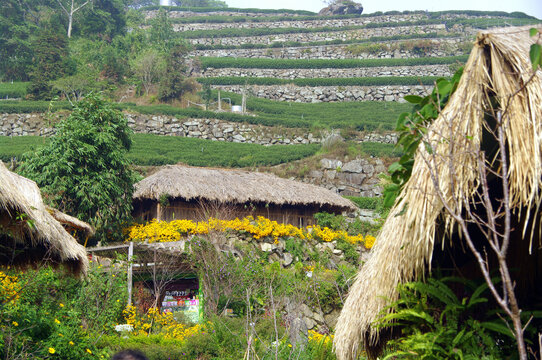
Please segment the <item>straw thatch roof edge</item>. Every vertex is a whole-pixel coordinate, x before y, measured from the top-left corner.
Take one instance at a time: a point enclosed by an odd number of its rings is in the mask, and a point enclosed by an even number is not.
[[[4,231],[0,232],[0,238],[4,244],[2,258],[6,265],[20,266],[31,265],[44,261],[53,264],[62,264],[75,274],[85,274],[88,269],[88,260],[85,248],[77,242],[47,210],[42,200],[40,191],[35,182],[9,171],[0,160],[0,228]]]
[[[529,47],[535,40],[529,36],[529,26],[485,31],[479,33],[457,89],[439,116],[428,129],[426,141],[434,147],[432,152],[453,160],[453,164],[442,162],[431,163],[444,199],[470,198],[478,185],[477,160],[470,149],[476,149],[480,147],[484,123],[484,108],[488,109],[490,96],[495,96],[501,104],[508,104],[505,114],[508,125],[505,130],[509,161],[510,206],[517,208],[521,207],[532,208],[541,202],[542,171],[542,71],[538,70],[529,83],[532,72],[529,56]],[[422,144],[417,150],[412,176],[405,186],[397,202],[390,212],[372,250],[372,256],[360,270],[351,288],[337,324],[334,345],[338,360],[353,360],[362,349],[379,344],[379,332],[372,325],[386,305],[397,298],[397,284],[416,279],[425,272],[433,254],[437,216],[443,213],[443,206],[436,194],[427,159],[433,158],[428,154],[426,147]],[[450,229],[454,222],[448,217],[445,221]],[[455,170],[455,175],[450,173],[451,168]],[[453,145],[446,139],[453,139]],[[460,207],[453,210],[460,212]]]
[[[352,202],[329,190],[318,186],[281,178],[271,174],[238,170],[192,167],[176,165],[171,165],[164,168],[136,184],[133,197],[137,200],[151,199],[159,201],[162,195],[166,195],[172,198],[181,198],[187,201],[194,200],[203,200],[224,203],[263,203],[281,205],[302,205],[327,206],[341,210],[355,210],[356,206]]]

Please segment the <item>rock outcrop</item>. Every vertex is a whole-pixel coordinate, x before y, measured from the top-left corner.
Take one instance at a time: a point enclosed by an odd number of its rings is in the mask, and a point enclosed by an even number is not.
[[[363,11],[363,7],[360,3],[356,3],[352,1],[337,1],[319,11],[319,16],[343,15],[347,15],[356,14],[361,15]]]

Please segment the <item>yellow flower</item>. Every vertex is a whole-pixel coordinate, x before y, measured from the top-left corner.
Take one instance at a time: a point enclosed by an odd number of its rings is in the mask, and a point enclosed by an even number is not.
[[[61,323],[58,319],[54,318],[56,319],[54,320],[56,324],[60,324]]]
[[[61,337],[65,336],[63,334],[59,333],[57,334]]]
[[[19,324],[15,321],[12,322],[13,326],[17,327],[18,325]]]
[[[73,346],[74,344],[74,342],[73,341],[69,341],[69,345]]]
[[[87,348],[86,351],[90,354],[92,354],[92,351],[91,350]]]
[[[59,307],[64,307],[64,304],[63,303],[59,303]]]
[[[287,346],[291,348],[293,346],[291,344],[287,344],[289,345]]]
[[[49,347],[48,351],[50,354],[54,354],[56,351],[54,348],[50,347]]]

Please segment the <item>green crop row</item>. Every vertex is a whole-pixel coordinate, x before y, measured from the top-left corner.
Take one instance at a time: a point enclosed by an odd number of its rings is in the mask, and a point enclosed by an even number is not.
[[[443,23],[443,20],[435,19],[428,19],[426,20],[396,22],[376,23],[372,23],[364,25],[356,25],[337,27],[330,27],[330,26],[314,28],[294,28],[296,27],[283,28],[228,28],[216,30],[203,30],[183,31],[182,36],[187,39],[210,38],[235,37],[245,37],[258,36],[277,35],[297,33],[335,32],[373,28],[395,27],[404,26],[419,26]]]
[[[21,98],[25,96],[27,91],[28,82],[4,82],[0,84],[0,98]]]
[[[297,145],[282,145],[264,146],[255,144],[223,142],[191,138],[168,136],[161,136],[149,134],[134,134],[132,147],[128,154],[129,161],[137,165],[160,165],[182,163],[194,166],[246,167],[253,166],[270,166],[301,159],[313,155],[321,146],[317,144]],[[23,153],[31,149],[44,145],[49,139],[36,136],[7,137],[3,136],[0,139],[0,160],[8,162],[13,158],[20,158]]]
[[[147,11],[158,10],[164,8],[170,11],[186,11],[203,13],[214,12],[230,12],[251,13],[274,14],[281,14],[285,13],[289,14],[306,15],[316,15],[316,13],[310,11],[302,10],[280,9],[269,9],[247,8],[236,8],[230,7],[226,8],[222,7],[193,7],[171,6],[167,7],[159,6],[148,6],[140,9],[142,11]]]
[[[373,77],[347,78],[310,78],[284,79],[265,77],[231,77],[219,77],[197,78],[198,82],[205,85],[280,85],[291,84],[299,86],[307,86],[311,87],[322,86],[376,86],[399,85],[432,85],[439,77],[429,76],[419,77],[415,76]]]
[[[255,119],[259,119],[260,122],[291,127],[336,128],[351,128],[368,131],[381,130],[393,130],[398,116],[402,113],[411,110],[411,104],[392,102],[382,102],[374,101],[354,102],[302,103],[278,101],[254,97],[249,97],[246,104],[247,110],[256,115]],[[242,99],[240,94],[221,92],[222,98],[229,97],[233,104],[241,104]],[[213,91],[213,98],[217,100],[217,91]]]
[[[465,62],[469,56],[458,56],[435,58],[437,57],[423,58],[407,58],[403,59],[399,58],[387,59],[340,59],[336,60],[320,59],[277,59],[255,58],[210,57],[203,57],[200,59],[202,68],[247,68],[270,69],[309,69],[332,68],[361,68],[390,66],[388,67],[403,66],[428,65],[443,64],[450,64],[458,62]]]
[[[270,49],[274,48],[295,47],[323,46],[330,45],[350,45],[367,43],[382,42],[396,41],[414,39],[432,39],[437,38],[441,39],[461,36],[458,34],[452,33],[446,34],[435,33],[417,34],[410,34],[387,36],[381,36],[364,39],[355,39],[343,40],[339,39],[323,41],[318,41],[302,43],[296,41],[278,42],[274,42],[270,44],[261,44],[245,43],[237,46],[217,44],[211,45],[197,44],[193,45],[195,50],[211,50],[234,49],[259,49],[266,48]]]

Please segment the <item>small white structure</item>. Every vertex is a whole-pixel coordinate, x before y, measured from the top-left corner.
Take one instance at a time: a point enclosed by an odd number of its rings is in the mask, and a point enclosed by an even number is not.
[[[160,6],[172,6],[172,1],[170,0],[160,0]]]
[[[231,110],[232,112],[236,112],[241,113],[243,112],[242,107],[241,105],[232,105]]]

